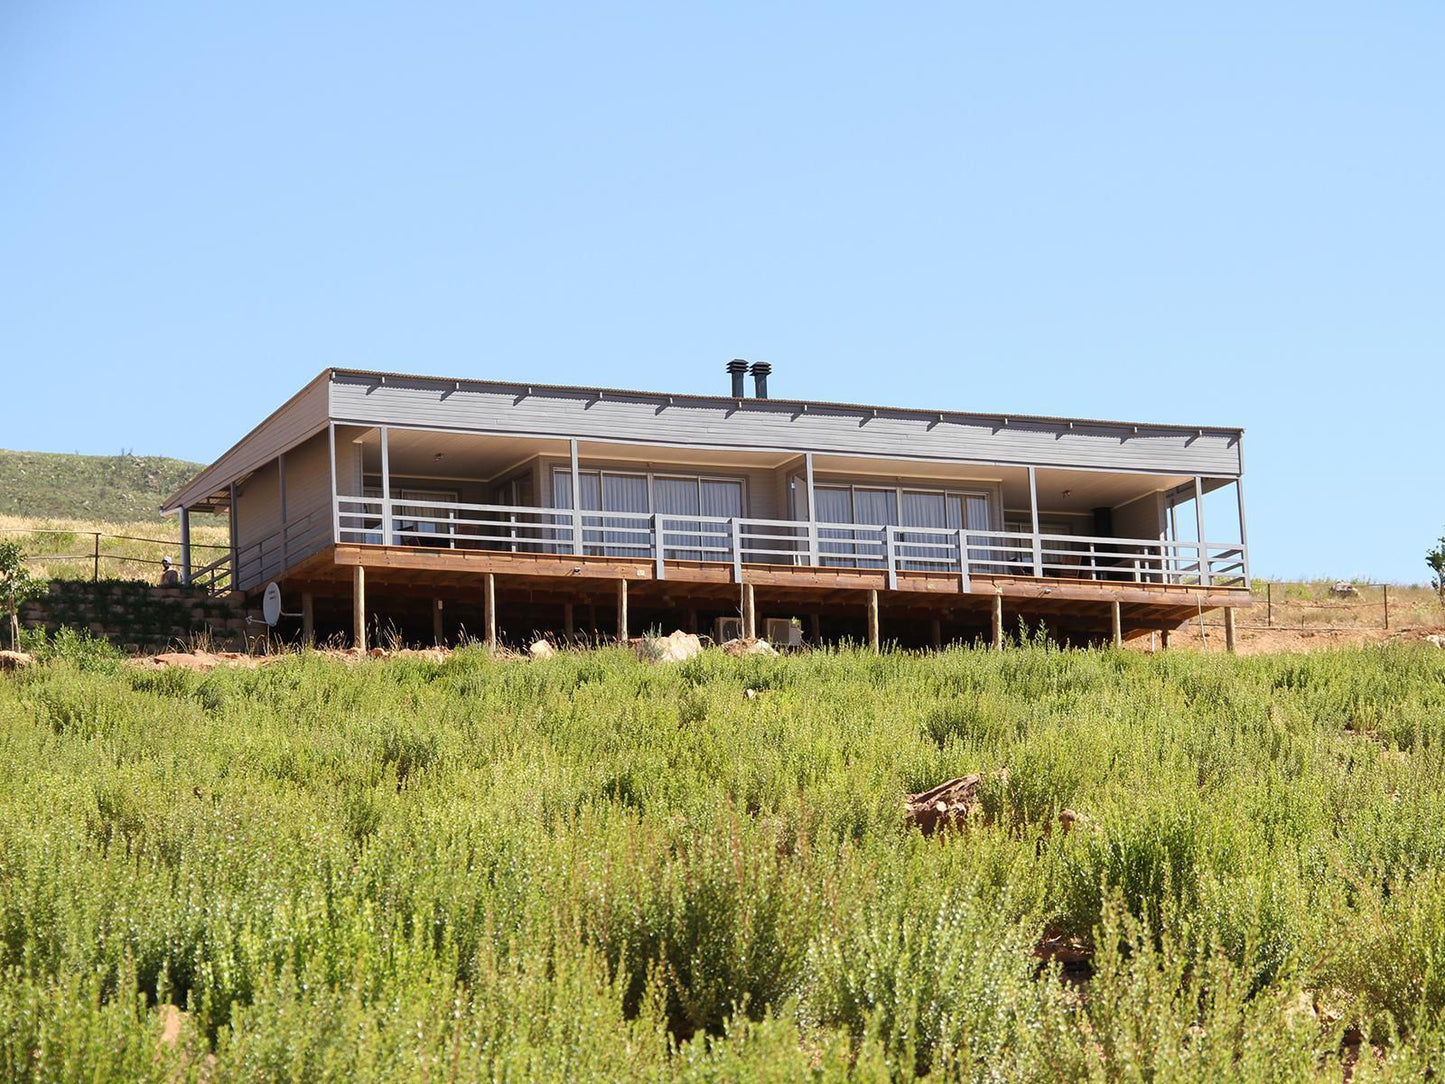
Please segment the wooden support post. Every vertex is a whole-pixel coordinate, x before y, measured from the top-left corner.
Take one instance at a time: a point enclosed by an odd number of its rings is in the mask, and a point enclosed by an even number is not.
[[[569,640],[575,635],[574,608],[572,603],[564,603],[563,608],[564,636]]]
[[[1117,648],[1123,645],[1121,602],[1114,600],[1111,604],[1112,638],[1112,645]]]
[[[485,644],[488,650],[495,651],[498,645],[495,588],[495,574],[486,572],[484,580],[484,588],[483,609]]]
[[[364,652],[366,648],[365,574],[365,567],[359,564],[354,567],[353,576],[353,646],[358,650]]]
[[[1235,618],[1234,607],[1227,605],[1224,609],[1224,621],[1226,649],[1231,654],[1236,652]]]
[[[618,580],[617,599],[617,637],[619,642],[624,644],[629,640],[628,629],[628,581],[624,578]]]
[[[442,599],[438,598],[433,600],[432,612],[433,634],[434,644],[439,647],[444,646],[444,604]]]
[[[821,622],[820,615],[815,612],[809,615],[810,631],[810,641],[815,644],[821,644],[822,640],[821,633]]]
[[[996,593],[993,600],[992,613],[992,646],[996,649],[1001,649],[1003,645],[1003,608],[1002,597],[1001,593]]]
[[[685,631],[695,636],[698,632],[698,613],[696,608],[688,608],[685,617]]]
[[[302,642],[304,646],[310,646],[314,644],[315,635],[314,618],[314,595],[310,592],[303,592],[301,597],[302,617]]]
[[[1170,630],[1166,628],[1160,630],[1160,650],[1168,650],[1169,644]]]
[[[933,618],[930,623],[930,632],[932,648],[936,651],[942,649],[942,644],[941,621],[937,618]]]
[[[742,639],[757,639],[756,622],[755,599],[753,585],[745,583],[741,587],[741,599],[740,610],[742,622]]]
[[[877,589],[870,589],[868,593],[867,607],[868,611],[868,631],[869,645],[872,651],[876,653],[880,651],[880,640],[879,595]]]

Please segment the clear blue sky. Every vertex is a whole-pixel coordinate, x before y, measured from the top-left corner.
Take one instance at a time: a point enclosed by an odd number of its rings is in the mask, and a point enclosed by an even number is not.
[[[1003,4],[119,4],[10,0],[0,7],[0,447],[105,453],[123,448],[208,461],[326,365],[710,392],[725,386],[722,364],[733,356],[772,361],[774,394],[908,405],[1244,426],[1249,524],[1256,574],[1424,578],[1423,551],[1445,528],[1441,443],[1445,321],[1445,6],[1438,3]]]

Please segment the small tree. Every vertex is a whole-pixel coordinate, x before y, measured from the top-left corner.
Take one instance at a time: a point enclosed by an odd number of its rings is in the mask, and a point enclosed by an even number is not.
[[[21,609],[26,602],[45,593],[48,582],[33,575],[26,565],[22,547],[16,541],[0,541],[0,613],[9,617],[11,647],[18,650],[19,644],[19,618]]]
[[[1445,600],[1445,536],[1442,536],[1435,547],[1426,553],[1426,561],[1433,574],[1432,585]]]

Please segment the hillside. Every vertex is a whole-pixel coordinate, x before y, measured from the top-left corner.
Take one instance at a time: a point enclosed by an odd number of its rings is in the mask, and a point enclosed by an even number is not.
[[[126,523],[162,519],[158,511],[161,502],[201,469],[203,465],[166,457],[129,455],[101,456],[0,450],[0,514],[46,519],[55,518]]]

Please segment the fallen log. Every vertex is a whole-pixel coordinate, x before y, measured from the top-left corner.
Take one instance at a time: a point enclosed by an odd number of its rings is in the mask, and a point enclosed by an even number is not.
[[[941,829],[959,827],[976,804],[976,793],[982,778],[977,774],[970,774],[949,780],[926,791],[907,795],[904,802],[906,820],[928,836]]]

